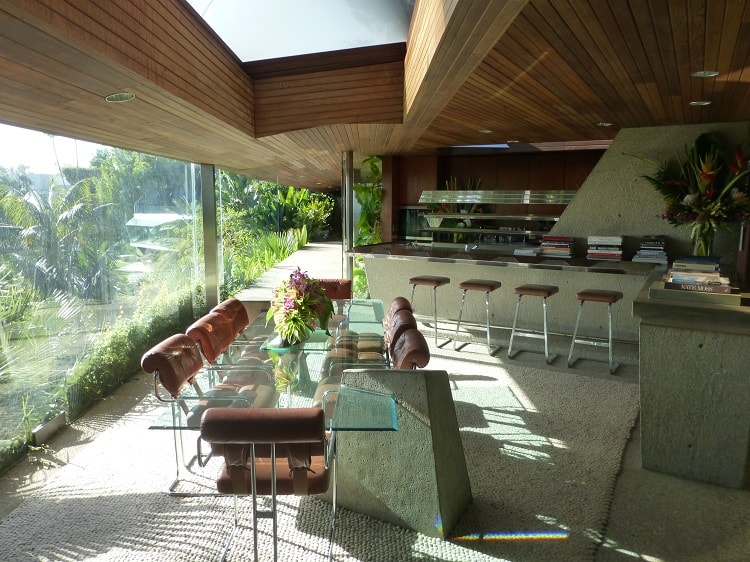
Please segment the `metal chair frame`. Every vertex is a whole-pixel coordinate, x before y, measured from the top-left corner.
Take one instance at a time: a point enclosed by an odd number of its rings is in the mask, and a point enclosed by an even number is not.
[[[277,486],[277,462],[276,447],[288,441],[271,442],[261,441],[254,442],[248,441],[250,448],[250,455],[249,460],[250,470],[253,536],[254,562],[258,562],[258,519],[271,519],[272,523],[273,553],[273,561],[277,562],[278,558]],[[335,534],[337,514],[336,436],[336,430],[325,432],[323,436],[325,467],[330,473],[332,507],[329,534],[329,541],[328,562],[333,560],[333,546]],[[270,509],[259,509],[256,464],[257,459],[268,457],[256,455],[256,444],[270,445],[270,459],[271,481]],[[222,551],[219,562],[224,562],[227,558],[228,553],[239,526],[238,501],[239,494],[233,494],[233,523],[232,528]]]

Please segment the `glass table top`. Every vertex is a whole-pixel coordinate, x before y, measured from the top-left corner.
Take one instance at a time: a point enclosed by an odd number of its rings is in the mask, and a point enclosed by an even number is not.
[[[273,326],[266,326],[264,317],[259,316],[246,331],[244,338],[236,340],[237,348],[232,354],[233,358],[230,363],[218,364],[199,373],[197,381],[205,396],[198,396],[190,386],[181,392],[181,403],[167,404],[150,426],[151,429],[199,429],[200,412],[207,407],[247,407],[253,400],[253,395],[235,395],[225,391],[215,394],[215,386],[222,381],[223,376],[232,372],[242,373],[260,371],[269,375],[269,383],[273,386],[273,371],[279,365],[285,366],[294,371],[296,378],[295,384],[288,390],[280,391],[275,407],[308,407],[313,405],[316,385],[330,374],[327,369],[326,352],[331,350],[336,340],[337,330],[331,330],[331,336],[323,330],[316,330],[308,340],[297,346],[281,347],[277,333],[271,331]],[[341,398],[338,420],[330,422],[333,429],[345,429],[395,430],[395,402],[386,395],[345,386],[337,401]],[[343,329],[358,332],[369,337],[382,338],[384,306],[381,300],[347,300],[334,302],[342,305],[341,310],[344,317]],[[261,355],[255,357],[261,361],[243,365],[241,350],[255,337],[266,337],[260,347]]]

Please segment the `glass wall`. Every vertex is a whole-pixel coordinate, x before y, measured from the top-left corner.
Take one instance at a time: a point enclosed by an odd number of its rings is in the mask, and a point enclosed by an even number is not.
[[[139,371],[140,357],[146,348],[189,325],[205,294],[202,252],[203,247],[200,202],[200,166],[130,151],[94,145],[0,125],[0,471],[23,453],[35,427],[64,412],[70,420]]]

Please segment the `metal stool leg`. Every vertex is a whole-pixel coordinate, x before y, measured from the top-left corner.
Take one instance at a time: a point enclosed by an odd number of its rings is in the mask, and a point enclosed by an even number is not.
[[[413,307],[415,288],[416,288],[416,284],[413,284],[412,287],[410,302],[412,305]]]
[[[549,364],[557,358],[557,354],[549,354],[548,332],[547,311],[547,300],[545,296],[542,301],[543,311],[543,325],[544,335],[545,357],[546,363]]]
[[[492,355],[490,336],[490,294],[488,290],[485,294],[486,296],[485,300],[486,306],[486,330],[487,350],[488,354]]]
[[[507,353],[507,358],[513,358],[512,350],[514,335],[515,335],[517,319],[521,302],[522,295],[519,295],[517,299],[512,329],[509,341],[509,345]]]
[[[608,348],[609,370],[610,374],[614,374],[615,371],[619,365],[613,363],[613,352],[612,329],[612,305],[608,304]]]
[[[573,354],[574,346],[576,342],[576,338],[583,307],[585,301],[580,301],[579,304],[574,330],[568,356],[567,365],[570,368],[574,362],[572,359]]]
[[[463,288],[461,302],[458,319],[456,328],[456,332],[454,340],[454,347],[453,345],[454,351],[461,348],[457,348],[457,341],[462,315],[462,313],[464,306],[467,290]]]
[[[432,287],[433,297],[433,305],[434,327],[434,335],[435,345],[438,345],[437,335],[438,329],[437,318],[437,314],[436,301],[437,303],[436,294],[436,287]]]

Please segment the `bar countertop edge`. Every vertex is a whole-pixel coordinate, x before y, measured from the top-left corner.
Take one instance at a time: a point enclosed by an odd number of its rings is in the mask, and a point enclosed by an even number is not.
[[[476,265],[551,270],[558,270],[613,274],[622,274],[646,276],[661,267],[654,264],[625,261],[593,260],[582,258],[554,258],[534,256],[519,256],[509,255],[501,250],[485,249],[468,249],[464,251],[459,248],[441,247],[434,247],[428,244],[402,243],[387,243],[354,247],[347,255],[368,258],[398,260],[418,260],[445,263],[458,263],[466,265]]]

